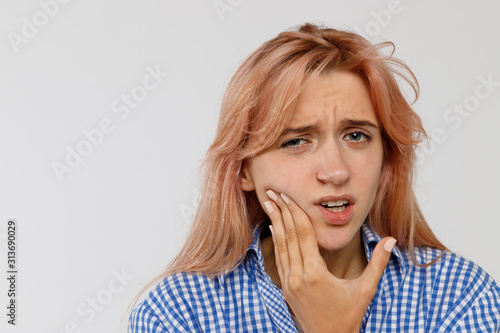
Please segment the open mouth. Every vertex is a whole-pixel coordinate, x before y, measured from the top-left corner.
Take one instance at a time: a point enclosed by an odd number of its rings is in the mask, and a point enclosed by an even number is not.
[[[345,210],[349,204],[350,203],[346,200],[338,200],[334,201],[330,201],[322,202],[319,204],[326,209],[333,212],[341,212],[345,211]]]

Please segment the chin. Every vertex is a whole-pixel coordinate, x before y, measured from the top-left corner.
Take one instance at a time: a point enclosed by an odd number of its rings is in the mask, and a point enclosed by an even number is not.
[[[318,245],[322,250],[329,251],[337,251],[341,250],[347,246],[350,242],[352,239],[348,240],[344,239],[333,239],[335,240],[327,239],[318,239]]]
[[[337,251],[341,250],[346,247],[352,242],[354,238],[358,233],[359,228],[355,233],[351,230],[321,230],[318,232],[316,232],[317,241],[320,248],[326,251]]]

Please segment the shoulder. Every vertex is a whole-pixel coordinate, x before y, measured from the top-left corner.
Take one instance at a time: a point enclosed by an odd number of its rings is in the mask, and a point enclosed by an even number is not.
[[[156,286],[156,288],[149,293],[145,299],[134,308],[129,318],[129,333],[148,332],[191,332],[196,330],[190,318],[190,313],[196,312],[195,305],[199,304],[199,300],[210,298],[211,294],[216,286],[216,279],[201,275],[185,273],[179,273],[168,276]]]
[[[400,283],[407,284],[411,284],[414,289],[424,288],[428,291],[435,290],[440,293],[451,293],[462,294],[466,292],[474,292],[476,296],[483,295],[489,290],[498,292],[499,287],[492,277],[476,263],[450,251],[445,251],[429,247],[418,247],[411,250],[407,248],[400,248],[396,246],[393,251],[386,273],[388,279],[393,281],[401,279]],[[382,238],[368,224],[364,224],[362,229],[368,261],[376,245]]]
[[[250,307],[259,308],[260,300],[255,280],[257,272],[264,272],[264,267],[260,245],[260,227],[255,227],[254,232],[254,239],[242,261],[233,269],[227,273],[214,276],[184,272],[168,275],[149,293],[145,299],[134,308],[129,318],[129,333],[150,332],[199,332],[216,327],[218,332],[230,332],[232,324],[237,325],[247,319],[234,316],[233,312]],[[144,329],[147,328],[154,327],[153,331]]]
[[[408,285],[417,286],[421,297],[427,297],[428,313],[438,321],[442,320],[442,325],[453,331],[466,331],[471,327],[480,331],[492,331],[496,332],[500,330],[500,288],[497,283],[487,272],[474,262],[452,252],[423,247],[414,250],[414,257],[417,263],[424,265],[436,261],[428,266],[421,266],[414,263],[408,250],[404,252],[404,260],[407,264],[406,277],[409,281]]]
[[[424,273],[431,277],[439,277],[451,284],[457,289],[462,290],[476,286],[482,289],[498,289],[497,283],[487,272],[474,262],[452,252],[439,250],[427,247],[418,247],[413,252],[416,263],[412,260],[410,250],[403,251],[404,255],[404,260],[410,269],[420,273]]]

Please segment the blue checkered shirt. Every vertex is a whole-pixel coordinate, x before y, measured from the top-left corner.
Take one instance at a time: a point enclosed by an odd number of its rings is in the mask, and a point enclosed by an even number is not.
[[[260,243],[261,226],[254,229],[254,239],[243,262],[233,272],[213,278],[187,273],[175,274],[164,279],[132,312],[129,319],[128,333],[154,332],[297,332],[281,291],[271,280],[265,269]],[[500,332],[500,288],[492,278],[477,265],[455,254],[447,252],[434,264],[424,269],[414,265],[408,252],[395,247],[388,265],[380,281],[376,295],[369,306],[363,319],[361,332]],[[366,255],[369,260],[376,243],[382,238],[365,224],[362,229]],[[428,248],[420,248],[415,251],[417,262],[426,263],[437,257],[442,251]]]

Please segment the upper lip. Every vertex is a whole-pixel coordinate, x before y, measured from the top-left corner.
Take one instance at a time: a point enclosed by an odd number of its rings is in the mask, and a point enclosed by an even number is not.
[[[332,201],[345,200],[347,200],[350,205],[355,204],[355,200],[353,196],[348,194],[342,194],[344,195],[332,196],[328,196],[322,197],[314,203],[317,205],[321,205],[321,203]]]

